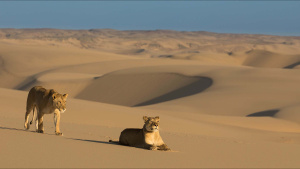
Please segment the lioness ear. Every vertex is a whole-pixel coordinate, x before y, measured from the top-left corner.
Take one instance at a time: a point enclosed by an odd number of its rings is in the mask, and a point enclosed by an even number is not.
[[[159,116],[156,116],[155,118],[158,122],[160,118],[159,117]]]
[[[64,100],[66,100],[68,96],[68,94],[64,94],[63,96]]]
[[[53,100],[56,99],[56,92],[52,89],[51,88],[50,92],[49,92],[53,99]]]
[[[148,117],[147,116],[143,116],[143,118],[144,122],[148,121]]]

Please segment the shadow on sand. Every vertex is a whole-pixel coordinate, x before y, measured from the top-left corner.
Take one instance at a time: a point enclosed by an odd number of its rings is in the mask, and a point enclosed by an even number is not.
[[[89,142],[96,143],[106,144],[115,145],[127,147],[140,149],[144,150],[148,150],[148,149],[136,147],[128,146],[119,144],[119,142],[115,141],[110,142],[102,141],[92,140],[84,139],[70,138],[66,138],[69,139],[79,141]],[[179,152],[177,151],[172,150],[170,151],[161,151],[164,152]]]
[[[17,131],[28,132],[40,134],[49,135],[54,135],[56,134],[43,133],[39,133],[35,131],[23,129],[13,128],[8,127],[0,126],[0,129],[9,130]]]
[[[70,138],[66,138],[69,139],[79,141],[90,142],[95,143],[108,144],[117,145],[124,146],[122,145],[117,142],[110,142],[106,141],[108,142],[104,141],[92,140],[84,139]]]
[[[284,67],[284,69],[292,69],[299,65],[300,65],[300,61],[295,63],[294,63],[290,65]]]
[[[30,77],[26,79],[22,82],[22,83],[14,87],[14,89],[19,90],[27,90],[34,86],[37,81],[34,77]]]
[[[75,98],[105,103],[134,107],[150,105],[160,103],[177,99],[197,94],[211,87],[213,83],[213,79],[208,77],[198,76],[188,76],[176,73],[140,73],[136,74],[106,75],[100,78],[96,78],[92,83],[78,94]],[[172,89],[168,89],[170,85]],[[174,83],[179,83],[178,85]]]
[[[65,137],[63,138],[77,141],[80,141],[94,143],[106,144],[113,145],[128,147],[129,147],[131,146],[122,145],[118,143],[120,142],[116,141],[111,141],[113,142],[105,141],[92,140],[86,139],[70,138]],[[29,132],[36,133],[38,132],[26,130],[25,129],[21,129],[6,127],[0,126],[0,129],[9,130],[20,131],[25,132]],[[51,134],[43,133],[44,134],[50,135],[54,135],[55,134]],[[169,152],[176,152],[178,151],[174,151],[172,150]],[[133,148],[137,148],[137,147],[131,147]],[[142,148],[138,148],[139,149],[144,149]],[[37,133],[40,134],[42,133]],[[144,150],[146,150],[145,148]]]
[[[6,127],[0,126],[0,129],[11,130],[19,131],[28,132],[32,132],[37,133],[35,131],[31,131],[23,129],[21,129]]]
[[[253,113],[246,116],[248,117],[273,117],[281,110],[277,109],[272,109],[274,110],[269,110]]]
[[[163,95],[147,101],[134,105],[133,107],[143,106],[155,104],[172,100],[180,98],[197,94],[205,90],[210,87],[213,83],[213,80],[209,78],[205,77],[198,77],[200,78],[196,81],[171,92],[167,93]]]

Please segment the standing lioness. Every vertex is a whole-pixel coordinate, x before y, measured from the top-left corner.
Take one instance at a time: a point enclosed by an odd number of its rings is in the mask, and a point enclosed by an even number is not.
[[[54,113],[55,134],[58,135],[62,135],[59,128],[60,117],[60,113],[63,113],[66,109],[66,101],[68,94],[64,94],[64,95],[60,94],[54,90],[52,89],[48,90],[40,86],[35,86],[30,90],[28,95],[27,102],[24,127],[28,130],[30,126],[28,123],[28,118],[31,111],[33,111],[33,115],[32,120],[33,120],[35,116],[34,109],[36,108],[37,112],[36,119],[36,131],[40,133],[44,133],[43,118],[44,114],[49,114]],[[32,124],[32,121],[29,123]]]
[[[167,147],[167,146],[163,141],[159,133],[159,117],[150,117],[144,116],[143,118],[145,123],[142,129],[126,129],[122,131],[119,139],[119,143],[123,145],[125,145],[152,150],[164,150],[166,151],[171,149]]]

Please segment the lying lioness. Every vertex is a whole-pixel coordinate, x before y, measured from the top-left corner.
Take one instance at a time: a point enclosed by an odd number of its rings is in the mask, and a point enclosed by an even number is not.
[[[162,150],[167,151],[171,149],[166,145],[163,141],[159,133],[159,117],[150,117],[144,116],[143,118],[145,123],[142,129],[131,129],[129,128],[122,131],[120,136],[119,138],[119,142],[120,144],[130,146],[152,150]]]
[[[31,121],[30,124],[31,124],[35,117],[36,119],[36,131],[40,133],[44,133],[43,118],[44,114],[49,114],[54,113],[55,134],[58,135],[63,135],[60,131],[59,125],[60,119],[60,113],[63,113],[66,109],[66,101],[68,94],[64,94],[64,95],[60,94],[54,90],[53,89],[49,90],[46,89],[40,86],[34,86],[29,92],[27,99],[27,103],[26,110],[24,127],[28,130],[30,126],[28,123],[28,118],[31,111],[33,111],[33,116]],[[34,111],[34,110],[36,107],[37,113],[36,117]]]

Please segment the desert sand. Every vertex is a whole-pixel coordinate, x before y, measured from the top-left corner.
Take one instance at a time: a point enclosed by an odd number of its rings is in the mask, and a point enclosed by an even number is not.
[[[277,168],[300,168],[300,162],[300,37],[239,34],[221,34],[206,32],[181,32],[164,30],[148,31],[87,30],[26,29],[0,29],[0,168],[84,168],[88,167],[101,168]],[[23,128],[27,95],[29,90],[36,85],[52,88],[61,93],[68,93],[67,111],[61,115],[61,130],[65,136],[56,136],[54,132],[53,115],[44,115],[45,134],[36,133],[33,124],[28,131]],[[172,150],[171,152],[153,151],[109,143],[109,139],[118,140],[121,131],[126,128],[142,128],[144,115],[151,116],[160,116],[160,133],[164,141]]]

